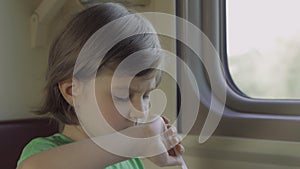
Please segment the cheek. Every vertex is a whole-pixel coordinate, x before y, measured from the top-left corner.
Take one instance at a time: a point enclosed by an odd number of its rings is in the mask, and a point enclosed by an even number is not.
[[[105,97],[97,97],[97,101],[99,109],[105,119],[110,125],[112,127],[116,130],[120,130],[130,126],[129,125],[129,124],[125,117],[128,117],[129,113],[125,111],[121,111],[122,115],[119,112],[115,106],[113,101],[111,98],[111,96],[107,96]],[[119,105],[122,110],[124,110],[124,105],[117,104]]]
[[[97,95],[96,97],[98,106],[100,111],[101,111],[102,114],[105,118],[109,118],[110,120],[110,117],[114,114],[115,110],[114,105],[111,99],[109,99],[109,97],[105,96],[107,97]],[[105,119],[107,120],[109,119]]]

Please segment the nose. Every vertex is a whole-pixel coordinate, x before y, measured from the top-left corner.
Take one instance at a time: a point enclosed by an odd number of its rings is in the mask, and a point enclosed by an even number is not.
[[[148,116],[149,108],[149,101],[147,101],[142,98],[137,97],[132,99],[131,100],[131,104],[132,104],[129,116],[130,116],[131,119],[136,120],[140,119],[144,119]]]

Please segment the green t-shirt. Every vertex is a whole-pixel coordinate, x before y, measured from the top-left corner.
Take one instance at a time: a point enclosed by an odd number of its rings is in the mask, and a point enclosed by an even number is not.
[[[25,146],[19,159],[17,165],[18,165],[23,161],[29,157],[40,152],[56,147],[74,142],[74,141],[67,137],[59,133],[57,133],[53,135],[45,138],[36,138],[31,141]],[[106,169],[144,169],[144,167],[140,159],[136,158],[134,158],[106,167]]]

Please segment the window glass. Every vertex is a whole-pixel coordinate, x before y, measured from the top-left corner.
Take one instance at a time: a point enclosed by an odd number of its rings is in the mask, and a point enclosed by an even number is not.
[[[300,15],[300,0],[227,0],[226,8],[227,26],[226,24],[227,34],[227,43],[228,65],[231,76],[237,87],[244,93],[250,97],[254,98],[271,99],[300,99],[300,23],[299,19]]]

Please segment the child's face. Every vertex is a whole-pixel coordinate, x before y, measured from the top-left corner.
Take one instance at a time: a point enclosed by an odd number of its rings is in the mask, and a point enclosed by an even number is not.
[[[112,85],[112,80],[113,72],[109,70],[103,70],[97,77],[95,81],[95,93],[97,101],[99,108],[103,115],[106,121],[116,130],[121,130],[133,126],[137,119],[143,119],[147,118],[149,110],[150,100],[149,95],[151,91],[155,88],[157,84],[155,74],[149,78],[141,77],[134,77],[130,84],[130,89],[126,88],[125,82],[128,81],[129,77],[116,77]],[[116,105],[119,109],[117,110]]]

